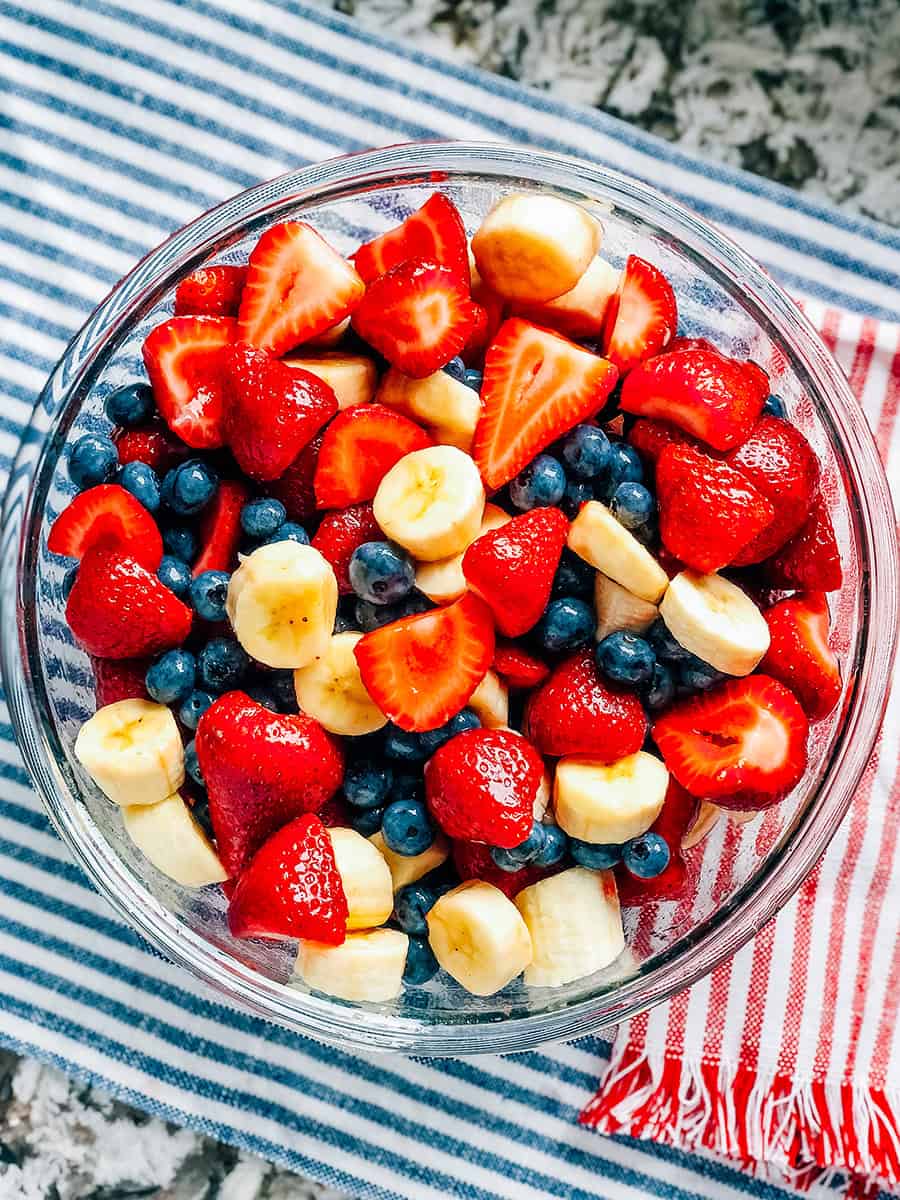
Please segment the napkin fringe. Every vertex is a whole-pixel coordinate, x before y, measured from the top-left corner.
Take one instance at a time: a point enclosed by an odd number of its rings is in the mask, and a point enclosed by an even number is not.
[[[689,1064],[680,1055],[648,1053],[645,1044],[627,1043],[613,1053],[595,1097],[582,1112],[580,1121],[602,1132],[661,1142],[688,1150],[702,1148],[735,1161],[758,1177],[784,1182],[802,1192],[817,1184],[833,1184],[843,1178],[845,1196],[856,1200],[878,1196],[878,1180],[889,1188],[900,1182],[900,1090],[815,1079],[801,1083],[785,1073],[767,1072],[722,1059]]]

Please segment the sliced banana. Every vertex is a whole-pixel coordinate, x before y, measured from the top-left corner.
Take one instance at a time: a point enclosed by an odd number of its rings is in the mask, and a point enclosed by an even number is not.
[[[431,562],[417,564],[416,572],[416,588],[434,602],[440,604],[449,603],[461,597],[467,589],[467,583],[461,566],[465,550],[447,558]],[[503,526],[511,520],[508,514],[493,504],[487,503],[484,508],[481,525],[475,540],[484,533]]]
[[[371,402],[375,394],[378,380],[377,369],[373,360],[361,355],[347,355],[336,352],[328,352],[314,356],[293,355],[281,360],[291,368],[305,370],[321,379],[333,390],[340,410]]]
[[[635,595],[601,572],[597,572],[595,583],[595,608],[597,616],[596,641],[601,641],[611,633],[621,631],[643,635],[659,615],[657,606]]]
[[[383,856],[371,841],[353,829],[345,828],[330,828],[328,832],[334,853],[338,872],[341,878],[348,905],[347,930],[354,930],[375,928],[387,920],[393,910],[393,891],[391,871]]]
[[[472,709],[479,718],[483,727],[489,729],[505,728],[508,724],[509,710],[509,694],[506,686],[494,670],[489,670],[467,702],[467,707]]]
[[[331,349],[339,344],[347,332],[350,326],[350,317],[347,318],[304,343],[304,350],[319,349]]]
[[[703,841],[712,830],[724,814],[722,809],[710,801],[702,800],[695,821],[683,835],[681,843],[682,849],[689,849]]]
[[[769,648],[770,636],[766,621],[753,601],[736,585],[717,574],[702,575],[692,570],[684,570],[673,578],[660,607],[660,613],[671,633],[683,647],[723,673],[733,676],[745,676],[755,669]]]
[[[417,881],[444,863],[449,855],[450,848],[449,841],[442,833],[438,833],[430,847],[418,855],[408,856],[396,854],[386,845],[381,831],[377,831],[369,839],[382,855],[390,870],[394,892],[407,885]]]
[[[333,946],[311,941],[300,941],[295,971],[308,987],[347,1001],[379,1003],[395,999],[401,990],[408,946],[408,935],[394,929],[380,928],[366,931],[349,933],[341,945]]]
[[[623,951],[625,943],[617,891],[612,872],[574,867],[529,886],[517,894],[515,903],[528,929],[533,948],[533,958],[524,975],[526,985],[536,987],[557,987],[588,976],[612,963]]]
[[[81,728],[74,743],[74,753],[94,781],[110,800],[122,807],[155,804],[177,792],[185,778],[183,745],[174,716],[168,707],[147,700],[126,699],[101,707]]]
[[[586,842],[602,844],[621,844],[649,829],[662,809],[669,781],[668,771],[658,758],[642,750],[606,766],[586,756],[569,756],[557,763],[554,786],[554,807],[557,823],[569,835]]]
[[[599,223],[583,209],[570,202],[554,196],[513,194],[502,198],[486,216],[471,243],[480,276],[496,294],[511,300],[541,302],[551,300],[571,290],[586,271],[599,248],[602,232]]]
[[[573,288],[557,298],[542,304],[519,303],[512,306],[512,315],[516,315],[553,329],[573,339],[597,337],[601,333],[607,308],[619,285],[620,271],[600,256],[596,256]]]
[[[407,454],[383,477],[373,503],[375,519],[387,537],[397,542],[418,560],[430,562],[446,558],[465,550],[479,533],[485,505],[485,494],[478,468],[469,456],[453,446],[434,446]]]
[[[363,635],[355,631],[347,631],[332,635],[322,654],[307,665],[294,672],[294,686],[298,704],[301,710],[318,721],[328,731],[345,736],[361,736],[375,731],[387,724],[387,718],[370,697],[362,681],[354,651],[355,646]]]
[[[426,426],[439,443],[454,446],[466,452],[470,450],[476,426],[481,414],[481,403],[479,393],[442,370],[424,378],[416,379],[407,376],[392,366],[385,375],[378,390],[377,401],[395,409]]]
[[[440,897],[427,915],[430,945],[440,966],[468,991],[476,995],[489,996],[499,991],[528,966],[532,957],[531,943],[527,928],[514,904],[496,887],[481,880],[469,880]]]
[[[658,604],[670,583],[666,573],[649,552],[614,516],[606,506],[596,500],[585,503],[569,527],[568,546],[588,563],[638,597],[652,604]]]
[[[216,852],[180,795],[175,794],[154,804],[122,807],[123,825],[134,844],[159,871],[184,887],[197,888],[224,882],[228,877]]]
[[[261,546],[243,560],[230,579],[226,603],[227,613],[237,639],[250,656],[272,668],[291,669],[303,667],[325,653],[331,639],[337,606],[338,590],[333,570],[325,558],[313,547],[292,541],[283,541]]]

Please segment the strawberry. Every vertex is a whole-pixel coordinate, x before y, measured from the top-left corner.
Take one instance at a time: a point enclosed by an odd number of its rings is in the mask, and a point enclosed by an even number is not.
[[[678,321],[676,298],[668,279],[657,267],[634,255],[629,255],[621,277],[617,293],[610,301],[604,322],[603,337],[603,354],[624,374],[646,358],[659,354],[675,334]]]
[[[763,532],[774,520],[775,508],[741,472],[688,446],[671,445],[662,452],[657,464],[656,479],[661,539],[668,550],[684,563],[703,573],[712,573],[733,562],[739,551]]]
[[[47,545],[51,553],[81,559],[90,549],[99,546],[126,553],[150,571],[157,571],[163,555],[162,538],[153,517],[133,495],[117,484],[99,484],[77,495],[54,521],[49,533]]]
[[[764,613],[771,637],[769,650],[760,665],[760,669],[786,685],[795,693],[810,720],[818,720],[828,715],[839,702],[841,691],[841,676],[836,656],[829,646],[829,612],[824,592],[805,592],[777,602]]]
[[[493,659],[494,631],[489,608],[477,597],[469,593],[450,605],[394,621],[363,636],[354,649],[364,686],[381,711],[403,730],[419,732],[437,728],[461,710],[484,677]]]
[[[114,431],[113,437],[119,456],[119,461],[122,466],[133,461],[141,461],[161,474],[189,455],[189,447],[172,433],[162,421],[156,421],[141,427]]]
[[[240,517],[242,509],[249,499],[249,491],[243,483],[233,480],[223,480],[202,516],[200,528],[200,550],[192,569],[195,577],[208,570],[232,571],[236,565],[237,553],[241,535]]]
[[[640,750],[646,735],[646,720],[643,708],[634,693],[610,688],[599,676],[592,651],[586,648],[560,663],[543,685],[530,695],[526,708],[523,730],[541,753],[554,757],[586,753],[602,763],[610,763]]]
[[[150,659],[128,659],[118,660],[99,658],[92,658],[91,663],[94,676],[94,691],[97,708],[126,699],[148,699],[144,677],[150,664]]]
[[[275,358],[337,325],[350,314],[363,297],[364,285],[354,268],[308,224],[289,221],[272,227],[263,233],[249,258],[247,276],[242,295],[238,321],[239,339],[268,350]]]
[[[413,259],[429,261],[454,270],[468,287],[470,275],[466,232],[460,215],[453,203],[442,193],[437,192],[399,225],[362,246],[351,256],[357,271],[363,280],[367,284],[399,265]]]
[[[768,379],[759,368],[702,348],[692,348],[650,358],[631,371],[623,384],[620,406],[625,412],[668,420],[718,451],[730,450],[746,440],[759,416],[768,393]]]
[[[196,270],[182,280],[177,287],[174,300],[174,312],[176,316],[189,315],[201,315],[237,317],[240,305],[241,295],[247,275],[247,268],[243,266],[217,265]]]
[[[469,587],[489,605],[499,630],[507,637],[519,637],[536,624],[546,607],[568,532],[568,521],[558,508],[537,508],[515,517],[506,525],[483,534],[466,549],[461,566]]]
[[[783,588],[826,592],[840,589],[843,581],[840,554],[833,528],[823,496],[819,495],[814,501],[809,517],[792,539],[767,562],[767,576],[774,586]]]
[[[234,937],[280,939],[302,938],[336,946],[345,940],[348,914],[348,903],[330,839],[323,823],[311,812],[290,822],[274,833],[256,853],[238,881],[230,900],[228,915],[230,932]]]
[[[481,393],[483,412],[476,430],[472,452],[486,486],[492,492],[513,478],[542,450],[577,423],[591,417],[602,408],[619,375],[610,363],[564,338],[514,317],[504,322],[486,355]]]
[[[677,703],[655,722],[651,733],[671,774],[694,796],[712,799],[721,806],[747,810],[767,807],[778,801],[798,783],[806,769],[808,721],[794,694],[779,681],[760,674],[729,681]]]
[[[343,757],[338,742],[314,720],[305,714],[280,714],[270,711],[240,691],[232,691],[219,698],[202,716],[197,728],[196,747],[201,771],[207,786],[210,813],[221,859],[230,876],[239,874],[273,833],[304,813],[318,811],[340,786],[343,778]]]
[[[319,508],[344,508],[360,502],[372,500],[384,475],[406,454],[433,445],[434,441],[419,425],[392,409],[377,403],[352,407],[340,412],[325,431],[316,466],[314,482],[316,500]]]
[[[480,277],[474,277],[472,283],[472,294],[474,321],[473,328],[468,341],[461,354],[467,366],[481,368],[486,351],[493,341],[506,316],[506,302],[488,287]]]
[[[189,446],[196,449],[210,449],[224,445],[224,402],[221,350],[235,339],[237,326],[232,318],[201,316],[183,316],[173,318],[156,327],[144,341],[142,353],[159,412],[173,433]]]
[[[308,371],[288,367],[264,350],[239,341],[224,353],[224,379],[228,404],[225,419],[225,435],[239,467],[255,481],[276,480],[295,461],[301,451],[338,410],[337,401],[331,387]]]
[[[470,729],[452,738],[437,750],[425,766],[426,799],[432,816],[443,831],[451,837],[486,842],[493,846],[508,848],[517,846],[527,839],[532,829],[534,800],[543,775],[543,758],[527,740],[515,732],[497,729]]]
[[[353,592],[348,573],[350,560],[356,548],[368,541],[383,540],[383,535],[374,517],[371,504],[359,504],[339,511],[327,513],[323,518],[311,543],[333,567],[341,595],[347,595]]]
[[[302,523],[316,513],[316,503],[314,485],[315,472],[324,435],[320,432],[307,444],[294,461],[278,479],[268,482],[266,492],[283,503],[289,520]]]
[[[556,874],[559,868],[543,869],[530,864],[512,872],[501,869],[494,862],[488,845],[482,842],[455,839],[452,844],[452,859],[461,881],[479,879],[492,884],[512,900],[524,888],[552,874]]]
[[[514,689],[530,689],[542,683],[550,674],[550,669],[545,663],[514,643],[506,643],[498,641],[495,648],[493,668],[503,679],[507,686]]]
[[[663,451],[670,446],[692,446],[699,450],[699,443],[688,434],[669,421],[650,418],[640,418],[635,422],[627,436],[626,440],[639,454],[644,462],[655,467]]]
[[[464,349],[473,330],[475,315],[466,280],[455,269],[414,258],[395,267],[369,284],[364,297],[353,315],[353,325],[359,335],[406,375],[422,379],[435,372]]]
[[[756,424],[745,442],[726,456],[726,461],[746,476],[758,491],[774,504],[775,519],[764,531],[743,548],[734,560],[734,565],[745,565],[762,561],[781,548],[801,527],[809,515],[818,490],[819,468],[815,454],[803,434],[787,421],[773,416],[763,416]]]
[[[709,340],[703,337],[676,336],[666,345],[666,352],[671,353],[683,350],[691,350],[700,349],[721,354],[722,352]]]
[[[336,794],[326,801],[317,814],[319,819],[326,828],[346,827],[351,824],[352,811],[342,794]]]
[[[675,899],[681,894],[687,881],[687,870],[681,846],[683,836],[694,822],[699,802],[678,783],[674,776],[670,776],[664,806],[650,830],[664,838],[670,849],[670,860],[664,871],[653,879],[641,879],[635,876],[621,863],[616,866],[615,873],[620,903],[626,908],[654,901]]]
[[[100,658],[127,659],[152,655],[179,645],[186,639],[190,631],[192,619],[191,609],[183,603],[148,570],[133,558],[103,546],[98,546],[85,554],[67,602],[66,619],[73,634],[89,654]]]

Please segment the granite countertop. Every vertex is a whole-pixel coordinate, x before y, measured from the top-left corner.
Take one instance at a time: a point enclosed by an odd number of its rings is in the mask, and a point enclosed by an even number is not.
[[[545,89],[566,100],[597,106],[694,152],[754,171],[855,212],[900,226],[900,5],[897,0],[696,0],[692,4],[676,0],[335,0],[332,6],[377,30],[390,29],[396,37]],[[341,1200],[335,1193],[207,1139],[147,1117],[53,1070],[0,1051],[0,1200]]]

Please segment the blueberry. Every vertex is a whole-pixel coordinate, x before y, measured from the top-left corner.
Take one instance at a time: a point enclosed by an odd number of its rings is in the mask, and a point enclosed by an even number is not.
[[[249,538],[257,540],[267,539],[276,533],[284,523],[287,516],[285,506],[275,498],[261,498],[249,501],[242,509],[240,520],[242,530]]]
[[[458,382],[465,383],[466,367],[462,357],[456,356],[445,364],[442,370]]]
[[[490,853],[495,865],[502,870],[512,872],[520,869],[535,859],[543,851],[545,836],[544,828],[542,824],[535,822],[527,839],[517,846],[510,848],[492,847]]]
[[[214,842],[215,838],[209,806],[208,799],[202,798],[195,801],[191,807],[191,812],[194,819],[199,825],[210,842]]]
[[[554,578],[552,592],[553,596],[576,596],[584,598],[593,596],[596,572],[588,563],[566,547],[563,551],[561,559]]]
[[[684,691],[707,691],[723,679],[724,675],[716,669],[692,653],[688,658],[681,662],[678,667],[678,683]]]
[[[388,848],[397,854],[405,856],[415,856],[427,850],[434,840],[435,834],[429,815],[424,803],[414,800],[396,800],[385,808],[382,824],[382,835]]]
[[[297,710],[297,703],[293,672],[289,670],[276,670],[268,677],[268,686],[277,701],[280,710],[288,712]]]
[[[409,556],[399,547],[388,541],[370,541],[362,544],[353,551],[348,568],[349,579],[354,591],[361,599],[376,605],[394,604],[403,600],[413,588],[415,580],[415,569]]]
[[[452,738],[465,731],[480,727],[481,723],[477,715],[473,710],[467,708],[462,710],[443,725],[435,729],[424,732],[420,734],[421,743],[427,757],[431,757],[433,753]]]
[[[672,635],[662,618],[658,618],[647,632],[647,639],[658,657],[667,662],[676,662],[689,660],[692,656]]]
[[[569,838],[569,846],[572,858],[577,865],[594,870],[607,870],[615,866],[621,860],[622,850],[621,845],[599,844],[590,843],[574,838]]]
[[[147,691],[151,698],[160,704],[170,704],[183,699],[189,695],[194,687],[196,672],[196,663],[193,655],[186,651],[175,649],[163,654],[147,671],[145,681]]]
[[[160,506],[160,484],[156,472],[146,464],[138,461],[133,461],[126,464],[117,471],[114,481],[136,498],[150,514],[156,513]]]
[[[109,481],[115,473],[118,466],[118,450],[110,438],[89,434],[78,439],[71,448],[68,463],[69,475],[75,485],[82,490]]]
[[[618,485],[610,500],[609,508],[620,524],[630,531],[646,525],[656,511],[656,505],[653,496],[643,484],[631,481],[624,481]]]
[[[465,385],[473,390],[480,393],[483,381],[483,373],[479,370],[470,368],[466,370],[464,381]]]
[[[437,973],[439,966],[427,939],[419,937],[409,937],[406,960],[403,975],[403,982],[411,986],[419,986],[426,983]]]
[[[350,817],[351,828],[365,837],[370,837],[381,829],[385,810],[381,808],[376,809],[354,810]]]
[[[201,787],[205,787],[205,782],[200,768],[195,741],[191,740],[184,748],[184,764],[185,770],[189,777]]]
[[[433,607],[432,603],[420,592],[413,589],[405,599],[395,604],[387,605],[377,605],[362,599],[357,600],[355,608],[356,628],[367,633],[403,617],[427,611]]]
[[[763,405],[762,414],[770,416],[777,417],[782,419],[786,419],[786,409],[783,401],[778,395],[770,394]]]
[[[155,411],[155,403],[152,389],[145,383],[133,383],[117,389],[108,396],[105,405],[106,414],[113,424],[125,428],[136,427],[148,421]]]
[[[344,612],[339,608],[336,614],[333,630],[334,634],[359,631],[355,617]]]
[[[537,507],[551,506],[559,504],[565,491],[566,485],[565,471],[559,461],[547,454],[540,454],[509,483],[509,494],[512,504],[521,511],[527,511]]]
[[[385,805],[392,790],[393,772],[390,766],[372,759],[360,759],[347,764],[343,785],[344,793],[348,802],[355,807],[361,809],[381,808]]]
[[[535,635],[543,648],[552,652],[573,650],[589,641],[593,635],[596,627],[594,611],[585,601],[575,597],[562,597],[550,601],[535,629]]]
[[[602,429],[592,424],[582,424],[574,427],[562,440],[561,451],[565,465],[572,474],[579,479],[593,479],[602,473],[606,468],[611,456],[611,445],[609,439]]]
[[[280,711],[278,702],[271,689],[262,682],[257,682],[249,685],[245,685],[244,690],[248,696],[257,703],[273,712]]]
[[[670,668],[663,663],[657,661],[653,669],[652,677],[643,696],[644,703],[649,710],[654,713],[659,712],[668,706],[675,697],[675,682]]]
[[[303,526],[294,522],[285,521],[274,534],[267,538],[265,544],[271,544],[284,541],[291,541],[305,545],[309,545],[309,536]]]
[[[555,866],[563,860],[569,849],[569,840],[564,831],[555,825],[543,825],[544,837],[543,845],[533,860],[535,866],[545,868]]]
[[[644,473],[641,460],[636,450],[632,446],[619,442],[611,444],[606,477],[611,487],[611,494],[622,482],[642,482]]]
[[[163,530],[162,537],[164,547],[169,555],[189,565],[193,563],[198,551],[197,537],[193,530],[186,526],[172,525]]]
[[[628,687],[642,687],[651,681],[656,660],[652,647],[645,639],[623,631],[616,631],[602,640],[596,647],[596,659],[599,670],[610,681]]]
[[[403,931],[410,935],[426,935],[427,931],[426,915],[436,901],[436,895],[430,887],[421,883],[413,883],[400,888],[394,898],[394,916]]]
[[[424,780],[420,773],[394,771],[391,793],[391,799],[421,799],[424,793]]]
[[[197,660],[199,680],[205,689],[215,693],[221,693],[236,687],[241,683],[249,663],[249,656],[235,640],[225,637],[218,637],[210,640],[199,653]]]
[[[165,555],[162,559],[156,574],[160,581],[180,598],[185,599],[189,594],[192,578],[189,567],[180,559],[170,555]]]
[[[642,879],[651,879],[661,875],[670,862],[670,849],[665,839],[660,834],[649,831],[626,842],[622,850],[622,860],[626,868],[634,875]]]
[[[568,481],[565,490],[561,503],[561,507],[564,513],[571,519],[575,518],[583,504],[595,498],[594,486],[588,481],[573,479]]]
[[[203,459],[189,459],[170,470],[163,479],[162,490],[163,501],[173,512],[183,516],[192,516],[206,507],[213,497],[218,487],[218,475]]]
[[[207,570],[194,578],[190,586],[190,601],[198,616],[204,620],[212,622],[224,621],[226,614],[226,601],[230,576],[228,572],[217,570]]]
[[[384,745],[384,753],[387,758],[397,761],[412,763],[422,763],[430,755],[427,746],[423,745],[420,734],[405,731],[389,723],[386,728],[386,735]]]
[[[214,703],[215,697],[207,691],[195,689],[185,698],[178,712],[179,719],[188,729],[195,730],[203,713]]]
[[[67,599],[76,581],[78,573],[78,565],[74,565],[68,569],[63,579],[61,587],[63,597]]]

